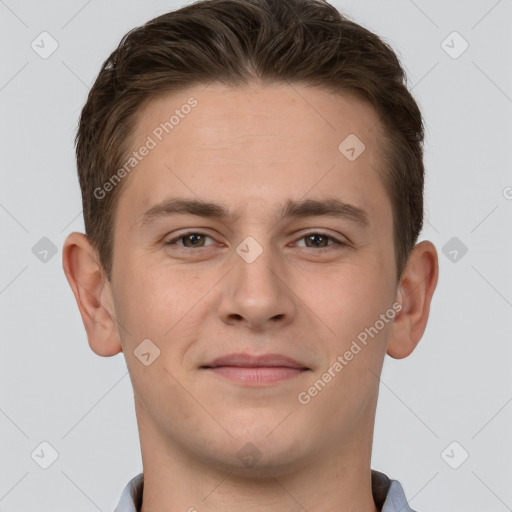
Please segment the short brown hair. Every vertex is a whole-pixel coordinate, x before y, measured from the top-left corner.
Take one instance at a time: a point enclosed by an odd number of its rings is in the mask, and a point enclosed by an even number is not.
[[[146,103],[157,95],[185,90],[191,86],[215,81],[231,86],[243,86],[255,80],[271,84],[285,83],[317,86],[336,93],[349,91],[370,102],[377,112],[382,126],[381,151],[385,173],[383,180],[392,205],[393,217],[393,235],[397,274],[399,278],[423,225],[423,195],[424,177],[423,154],[423,121],[419,108],[406,86],[406,76],[394,51],[378,36],[347,18],[324,0],[201,0],[160,16],[128,32],[115,50],[104,63],[82,110],[76,140],[76,154],[86,234],[97,251],[107,278],[111,277],[113,253],[113,229],[117,201],[125,179],[99,201],[93,191],[108,181],[128,155],[137,114]]]

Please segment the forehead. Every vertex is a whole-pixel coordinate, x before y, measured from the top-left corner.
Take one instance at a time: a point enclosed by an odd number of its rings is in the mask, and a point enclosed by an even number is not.
[[[148,207],[170,196],[202,197],[206,200],[229,201],[234,209],[244,209],[250,201],[267,207],[273,198],[297,199],[306,195],[320,195],[337,191],[339,195],[363,208],[372,194],[375,200],[383,193],[378,149],[380,128],[378,116],[372,106],[352,93],[335,94],[324,89],[292,85],[250,86],[236,89],[216,83],[206,86],[196,86],[182,92],[162,95],[148,102],[140,111],[133,131],[133,151],[151,142],[152,148],[137,164],[125,185],[118,209],[125,208],[124,215],[132,215],[132,222]]]
[[[318,148],[325,147],[335,150],[345,135],[354,134],[372,147],[379,130],[379,119],[372,105],[351,91],[336,94],[330,91],[316,87],[307,87],[296,84],[275,84],[266,86],[254,84],[241,88],[228,87],[218,82],[207,86],[196,86],[183,92],[161,95],[147,102],[140,112],[134,127],[134,139],[141,142],[148,134],[158,131],[159,124],[171,121],[173,125],[171,132],[162,134],[192,145],[192,149],[222,149],[224,143],[241,145],[246,137],[256,137],[262,142],[285,140],[290,142],[305,136]],[[189,103],[194,103],[195,107],[189,107]],[[193,139],[186,136],[192,133]],[[301,151],[297,146],[294,151]]]

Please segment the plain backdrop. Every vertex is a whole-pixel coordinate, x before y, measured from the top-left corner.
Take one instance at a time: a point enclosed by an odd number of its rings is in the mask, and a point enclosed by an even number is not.
[[[408,74],[409,85],[422,110],[426,126],[425,161],[427,171],[425,228],[420,239],[430,239],[440,251],[440,278],[425,336],[412,356],[399,361],[386,357],[378,405],[372,467],[401,482],[413,509],[420,511],[499,512],[511,510],[512,328],[512,158],[510,154],[512,125],[512,2],[508,0],[453,1],[435,0],[345,0],[331,2],[341,11],[384,38],[396,50]],[[128,30],[183,4],[174,1],[68,0],[28,1],[0,0],[0,214],[1,230],[0,301],[1,314],[0,393],[0,511],[92,512],[113,510],[126,483],[142,469],[132,390],[123,355],[107,358],[96,356],[89,348],[79,312],[61,266],[62,243],[70,231],[83,231],[80,192],[76,172],[73,141],[79,113],[101,65]]]

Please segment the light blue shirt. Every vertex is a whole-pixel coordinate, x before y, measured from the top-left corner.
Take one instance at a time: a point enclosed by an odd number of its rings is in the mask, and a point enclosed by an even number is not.
[[[378,509],[382,512],[415,512],[409,507],[402,487],[399,481],[389,479],[385,474],[372,470],[372,491],[374,500]],[[123,492],[120,500],[114,512],[140,512],[142,502],[143,482],[143,473],[140,473],[128,483]]]

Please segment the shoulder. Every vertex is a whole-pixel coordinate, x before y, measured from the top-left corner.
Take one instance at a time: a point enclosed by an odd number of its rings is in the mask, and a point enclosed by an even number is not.
[[[142,503],[143,481],[143,473],[140,473],[129,481],[122,493],[120,500],[114,512],[139,512]]]
[[[372,471],[372,490],[375,503],[378,509],[382,512],[416,512],[411,509],[408,503],[403,489],[399,481],[391,479],[383,473],[373,470]]]

